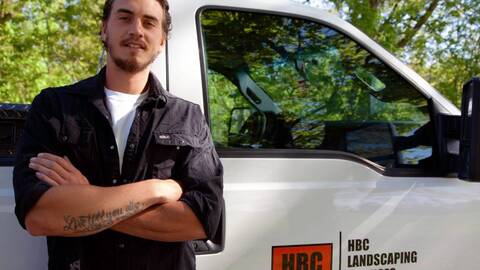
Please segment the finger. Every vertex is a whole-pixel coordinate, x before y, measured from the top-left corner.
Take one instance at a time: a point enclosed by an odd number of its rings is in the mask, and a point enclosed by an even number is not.
[[[88,179],[73,165],[67,156],[62,156],[69,165],[74,172],[76,174],[81,176],[77,179],[80,181],[76,181],[80,184],[85,184],[89,185],[90,184]]]
[[[53,186],[59,186],[59,183],[55,182],[55,181],[44,174],[39,172],[34,173],[36,174],[37,178],[39,178],[39,179],[52,185]]]
[[[30,162],[29,167],[34,170],[43,174],[47,176],[51,179],[59,184],[63,184],[65,182],[63,178],[58,175],[55,171],[41,164],[33,162]]]
[[[62,178],[67,179],[71,173],[63,168],[58,162],[51,159],[46,158],[45,156],[41,156],[41,157],[32,158],[31,161],[33,163],[38,164],[51,170],[52,170],[62,177]]]
[[[67,156],[64,156],[65,161],[68,163],[69,169],[71,171],[75,172],[79,172],[79,171],[72,163]]]
[[[68,172],[75,172],[76,170],[76,168],[69,162],[63,158],[59,156],[53,154],[47,153],[41,153],[38,156],[39,158],[43,158],[51,161],[56,163],[64,170]]]

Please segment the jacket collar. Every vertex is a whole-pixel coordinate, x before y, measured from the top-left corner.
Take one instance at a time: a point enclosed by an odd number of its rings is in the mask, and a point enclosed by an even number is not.
[[[81,95],[88,96],[89,100],[93,103],[97,105],[104,103],[105,95],[104,89],[105,85],[106,77],[106,69],[104,66],[99,73],[94,76],[87,79],[81,81],[73,85],[66,90],[68,93]],[[148,91],[148,95],[146,99],[142,102],[141,106],[155,105],[153,107],[162,107],[166,105],[167,101],[168,93],[163,88],[161,84],[155,76],[150,72],[147,83]]]

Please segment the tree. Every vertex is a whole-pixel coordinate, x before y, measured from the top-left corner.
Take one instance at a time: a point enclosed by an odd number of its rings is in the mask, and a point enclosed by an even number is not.
[[[327,0],[322,2],[363,31],[393,53],[402,59],[457,105],[460,105],[460,91],[464,82],[473,76],[480,74],[480,28],[480,17],[476,15],[480,10],[480,6],[477,0],[426,0],[422,1],[410,0]],[[319,5],[320,1],[308,0],[298,1],[311,5]]]
[[[62,85],[74,82],[95,72],[102,46],[98,38],[100,18],[101,5],[98,1],[75,0],[60,1],[56,0],[47,1],[29,0],[25,1],[11,0],[0,0],[0,99],[3,103],[7,102],[18,103],[29,103],[38,92],[45,87]]]

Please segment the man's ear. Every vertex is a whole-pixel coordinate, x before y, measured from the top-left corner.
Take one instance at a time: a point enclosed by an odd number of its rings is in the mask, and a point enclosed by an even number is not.
[[[157,53],[158,56],[163,50],[164,50],[166,42],[166,39],[162,39],[160,45],[160,47]]]
[[[102,42],[106,42],[107,35],[106,34],[106,24],[104,23],[102,23],[101,31],[100,34]]]

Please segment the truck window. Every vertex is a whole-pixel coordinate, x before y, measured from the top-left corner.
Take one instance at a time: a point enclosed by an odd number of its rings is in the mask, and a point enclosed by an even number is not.
[[[429,167],[432,159],[432,138],[428,100],[399,75],[376,57],[347,36],[331,28],[312,21],[291,17],[242,11],[210,9],[202,11],[200,17],[206,68],[209,119],[215,144],[219,149],[248,149],[258,151],[263,149],[330,150],[352,153],[388,168],[407,167]]]

